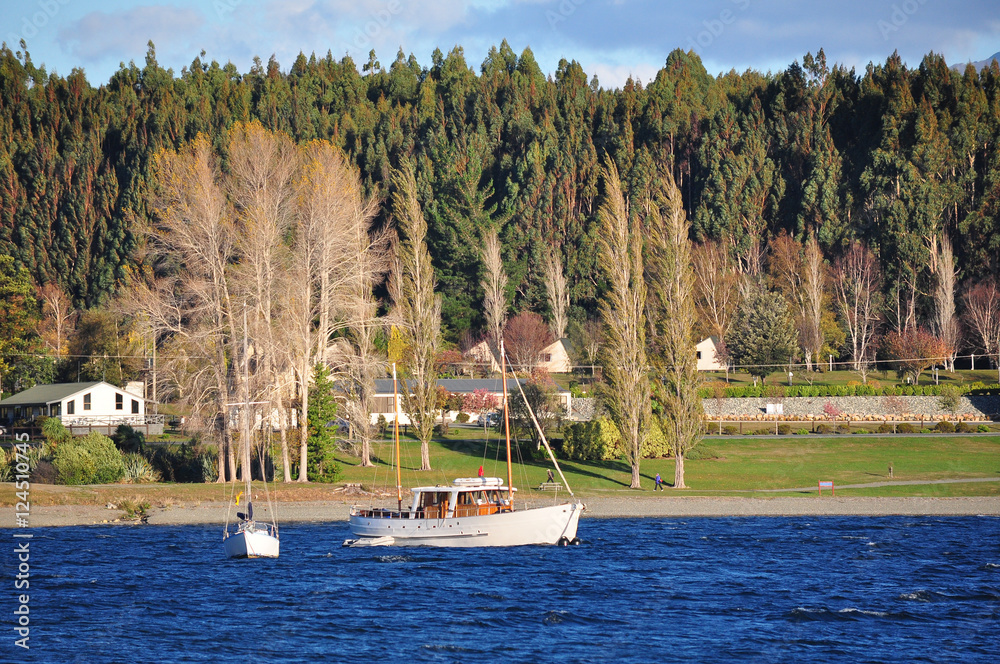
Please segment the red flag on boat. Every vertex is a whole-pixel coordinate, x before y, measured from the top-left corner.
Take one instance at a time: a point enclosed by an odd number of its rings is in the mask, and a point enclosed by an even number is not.
[[[484,471],[483,466],[480,466],[479,468],[478,475],[479,477],[483,477],[484,475]]]

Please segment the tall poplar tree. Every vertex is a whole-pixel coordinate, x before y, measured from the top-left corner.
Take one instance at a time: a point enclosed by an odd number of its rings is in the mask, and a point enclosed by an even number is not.
[[[682,197],[670,173],[661,174],[662,179],[650,205],[645,271],[649,292],[647,311],[649,330],[650,362],[654,379],[651,383],[657,407],[654,411],[662,431],[672,449],[675,460],[674,489],[686,488],[684,477],[684,462],[688,451],[700,442],[703,430],[703,411],[698,392],[699,382],[695,343],[695,279],[692,267],[692,249],[689,237],[690,225],[683,207]]]
[[[435,291],[435,278],[426,244],[427,225],[417,197],[416,184],[411,164],[404,162],[400,169],[393,173],[392,209],[400,239],[398,289],[396,304],[403,326],[403,337],[408,350],[404,373],[406,377],[403,402],[421,442],[421,470],[431,470],[429,446],[437,414],[437,383],[434,363],[440,346],[441,298]]]
[[[645,314],[647,291],[643,266],[643,231],[624,196],[618,170],[609,156],[604,167],[605,196],[598,212],[601,223],[598,245],[600,250],[600,265],[610,286],[600,304],[605,338],[602,348],[604,375],[607,386],[604,402],[612,419],[622,436],[626,459],[631,468],[631,488],[640,488],[640,461],[650,413],[649,368],[646,355]]]

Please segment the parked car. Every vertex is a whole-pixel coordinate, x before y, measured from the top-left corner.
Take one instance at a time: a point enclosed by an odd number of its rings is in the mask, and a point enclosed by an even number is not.
[[[502,423],[502,416],[501,412],[497,411],[492,411],[485,414],[485,426],[492,428],[499,428]]]

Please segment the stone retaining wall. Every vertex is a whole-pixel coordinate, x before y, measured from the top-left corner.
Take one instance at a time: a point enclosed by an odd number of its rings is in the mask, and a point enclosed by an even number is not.
[[[986,421],[1000,417],[1000,396],[984,396],[962,397],[956,416],[942,409],[939,396],[903,396],[895,397],[873,396],[855,397],[789,397],[778,400],[762,398],[747,398],[703,399],[704,412],[708,420],[773,420],[774,416],[766,415],[766,403],[782,403],[784,414],[777,419],[787,421],[839,420],[866,421],[930,421],[945,420]],[[581,421],[592,420],[596,406],[596,398],[574,398],[571,419]],[[829,417],[824,409],[828,402],[842,414],[836,418]],[[893,412],[889,398],[902,405],[900,410]]]
[[[957,413],[953,415],[940,406],[940,397],[930,396],[905,396],[893,397],[875,396],[855,397],[791,397],[778,400],[763,398],[749,398],[703,399],[704,411],[708,420],[774,420],[774,415],[766,415],[766,404],[771,403],[782,403],[784,414],[777,419],[787,421],[838,420],[867,421],[924,421],[947,420],[986,421],[997,416],[1000,411],[1000,396],[984,396],[962,397]],[[839,417],[830,417],[824,407],[828,404],[841,413]],[[902,406],[893,413],[891,399]]]

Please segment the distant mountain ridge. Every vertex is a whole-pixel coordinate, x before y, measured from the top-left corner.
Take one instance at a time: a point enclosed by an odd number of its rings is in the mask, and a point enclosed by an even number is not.
[[[972,62],[977,72],[990,66],[992,62],[1000,60],[1000,52],[998,52],[983,61]],[[954,64],[951,68],[957,71],[964,71],[968,63],[962,63],[958,64]]]

